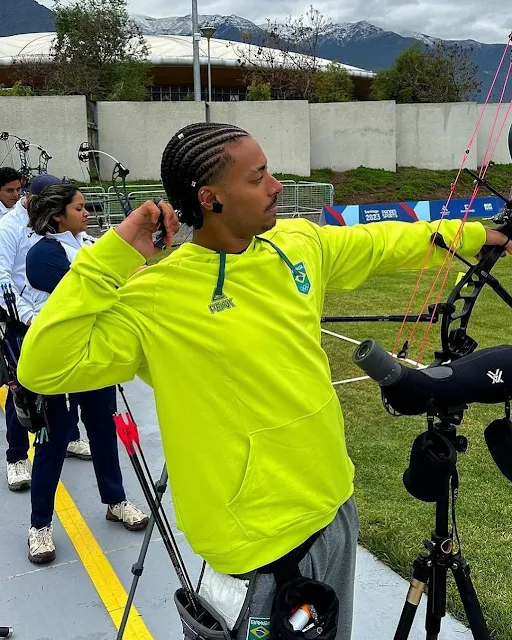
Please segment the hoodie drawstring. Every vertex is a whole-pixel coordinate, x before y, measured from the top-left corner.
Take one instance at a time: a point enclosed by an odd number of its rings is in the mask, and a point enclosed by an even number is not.
[[[226,252],[220,251],[219,254],[219,268],[216,286],[214,291],[213,300],[217,300],[224,297],[223,288],[225,280],[226,266]],[[272,246],[279,256],[289,268],[294,278],[299,277],[301,273],[291,262],[280,248],[268,239],[257,236],[255,238]]]
[[[224,296],[223,292],[223,288],[225,279],[226,261],[226,253],[222,251],[219,252],[220,259],[219,264],[219,268],[216,286],[213,297],[213,301],[221,298]]]

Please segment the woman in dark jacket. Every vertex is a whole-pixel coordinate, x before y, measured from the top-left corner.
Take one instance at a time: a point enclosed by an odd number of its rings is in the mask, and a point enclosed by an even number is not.
[[[128,530],[140,530],[147,526],[149,517],[126,499],[119,462],[116,430],[113,415],[116,411],[116,388],[111,387],[89,392],[46,397],[50,439],[36,445],[32,476],[31,496],[32,502],[31,526],[29,533],[29,561],[36,563],[52,562],[55,558],[52,522],[55,495],[65,456],[70,430],[73,426],[72,413],[80,405],[82,421],[87,430],[95,473],[102,503],[107,504],[106,519],[123,523]],[[26,265],[27,286],[38,312],[53,290],[68,271],[72,261],[82,247],[92,243],[94,239],[86,234],[88,219],[84,198],[76,186],[68,184],[58,184],[47,187],[38,195],[31,197],[28,204],[29,225],[37,235],[44,236],[28,251]]]

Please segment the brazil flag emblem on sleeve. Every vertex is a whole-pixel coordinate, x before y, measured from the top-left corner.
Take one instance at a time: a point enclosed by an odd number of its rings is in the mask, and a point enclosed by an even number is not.
[[[295,283],[299,292],[305,295],[308,294],[311,288],[311,284],[304,264],[302,261],[292,266],[294,267],[294,277]]]

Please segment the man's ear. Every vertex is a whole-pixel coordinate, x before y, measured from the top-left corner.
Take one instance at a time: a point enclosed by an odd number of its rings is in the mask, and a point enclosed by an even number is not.
[[[201,207],[202,207],[214,213],[221,213],[223,206],[218,200],[214,190],[210,187],[205,186],[199,189],[198,197]]]

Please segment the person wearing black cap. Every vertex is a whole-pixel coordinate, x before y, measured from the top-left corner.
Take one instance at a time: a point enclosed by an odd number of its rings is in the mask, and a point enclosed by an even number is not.
[[[21,323],[16,327],[9,323],[6,328],[6,339],[14,353],[18,351],[16,335],[25,334],[35,314],[33,302],[25,286],[26,256],[29,249],[41,238],[28,227],[29,218],[26,206],[29,196],[40,193],[46,186],[63,182],[58,177],[46,174],[34,178],[27,196],[19,199],[12,208],[0,219],[0,284],[7,284],[12,286]],[[6,453],[7,465],[7,482],[10,490],[17,491],[30,488],[31,482],[31,467],[28,458],[29,443],[27,430],[18,422],[11,392],[9,390],[5,404],[6,422],[6,432],[8,444]],[[76,427],[70,435],[70,442],[68,446],[68,454],[87,460],[91,459],[89,444],[80,438],[78,426],[78,415],[76,415]],[[0,307],[7,308],[3,299],[0,295]]]

